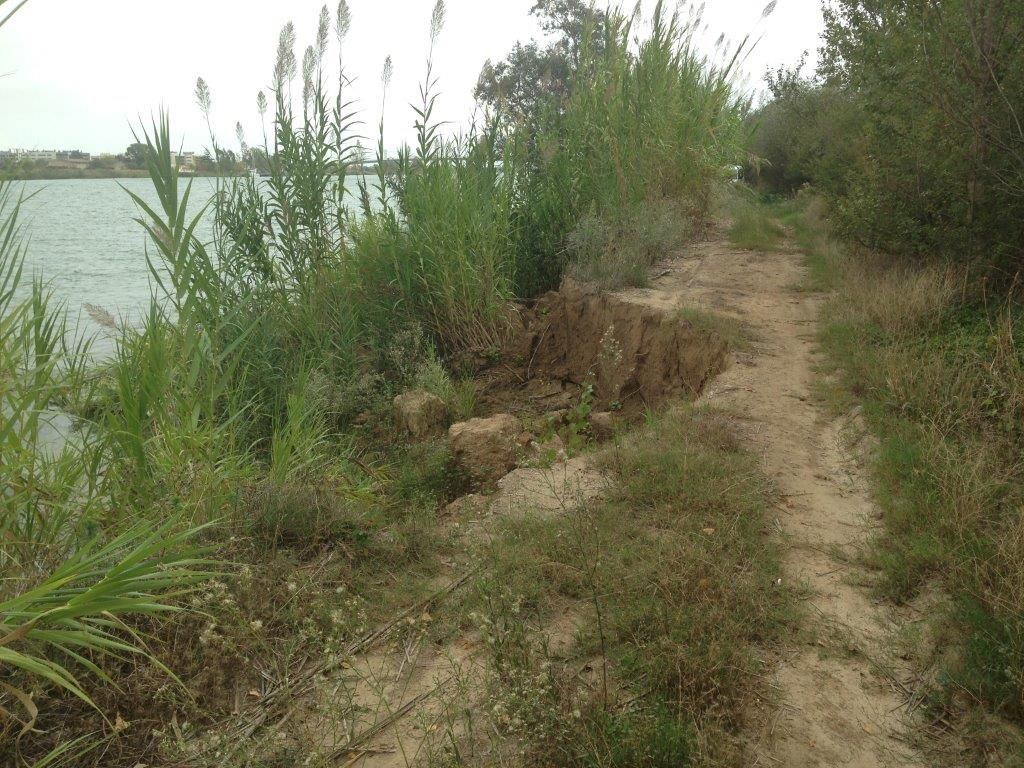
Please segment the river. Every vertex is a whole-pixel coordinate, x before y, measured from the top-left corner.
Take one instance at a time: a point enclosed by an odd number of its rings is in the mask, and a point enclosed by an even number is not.
[[[51,285],[56,297],[65,303],[73,323],[80,316],[82,331],[99,333],[98,346],[103,352],[112,349],[112,341],[83,308],[89,303],[131,323],[148,304],[151,294],[151,278],[145,255],[147,236],[136,220],[141,213],[127,192],[134,192],[159,211],[151,180],[143,178],[40,181],[23,182],[24,193],[31,197],[23,204],[22,225],[28,240],[25,275],[38,274]],[[193,213],[209,200],[215,188],[215,179],[198,178],[193,180],[190,208]],[[353,201],[357,199],[355,177],[349,177],[347,185]],[[211,238],[211,228],[208,223],[199,233],[202,240]],[[182,190],[187,180],[181,179]]]

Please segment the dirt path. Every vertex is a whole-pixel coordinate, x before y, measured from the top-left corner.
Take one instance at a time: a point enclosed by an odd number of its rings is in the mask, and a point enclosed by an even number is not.
[[[451,738],[464,738],[466,712],[484,705],[486,645],[477,630],[457,634],[438,644],[431,640],[425,626],[431,621],[430,612],[447,610],[440,600],[407,616],[377,644],[346,661],[339,673],[321,681],[299,720],[298,741],[322,755],[332,755],[351,768],[401,768],[430,764],[430,756],[439,754]],[[493,536],[497,521],[562,514],[601,494],[607,480],[581,456],[543,467],[519,467],[503,477],[491,496],[471,494],[450,505],[443,516],[448,533],[459,538],[468,553]],[[569,651],[586,612],[567,600],[559,617],[544,629],[549,651],[556,656]],[[469,579],[475,571],[463,562],[439,580],[438,589]]]
[[[858,768],[925,765],[908,744],[899,679],[906,674],[890,654],[887,639],[899,620],[884,605],[873,600],[866,585],[871,576],[849,560],[878,523],[870,497],[842,433],[852,419],[834,420],[812,401],[811,389],[815,379],[815,324],[821,297],[798,290],[804,273],[801,254],[793,252],[762,253],[738,250],[718,239],[700,245],[692,254],[664,265],[651,289],[628,291],[627,299],[667,310],[695,307],[741,319],[756,335],[752,351],[737,353],[732,367],[709,384],[700,400],[736,412],[743,431],[760,451],[783,499],[777,518],[784,554],[784,578],[802,587],[807,596],[806,632],[776,665],[773,686],[779,693],[779,705],[760,713],[765,725],[753,744],[756,765],[805,766],[850,766]]]

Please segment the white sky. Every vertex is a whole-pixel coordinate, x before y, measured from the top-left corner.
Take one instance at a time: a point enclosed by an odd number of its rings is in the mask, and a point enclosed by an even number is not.
[[[235,123],[241,121],[251,144],[262,138],[255,99],[258,89],[268,89],[279,30],[287,20],[296,22],[298,60],[313,37],[322,0],[31,0],[0,32],[0,147],[121,152],[132,141],[131,125],[164,105],[171,111],[172,130],[186,149],[200,150],[210,144],[192,94],[197,75],[205,78],[212,90],[214,127],[222,144],[234,147]],[[356,78],[352,93],[362,108],[367,147],[374,145],[380,112],[380,72],[386,55],[393,56],[394,71],[385,118],[388,149],[411,138],[413,117],[407,104],[416,99],[428,46],[428,24],[434,0],[349,0],[353,24],[343,53],[348,74]],[[439,117],[464,126],[473,110],[472,89],[485,59],[502,59],[516,40],[526,40],[539,34],[535,21],[528,13],[534,0],[447,0],[447,18],[435,55],[435,69],[440,81]],[[760,41],[745,61],[746,87],[759,88],[766,67],[795,63],[806,49],[813,65],[822,23],[819,0],[778,0],[775,12],[766,20],[760,17],[767,0],[707,0],[703,18],[707,28],[698,38],[709,54],[719,33],[734,41],[749,33]],[[654,0],[642,0],[648,13]]]

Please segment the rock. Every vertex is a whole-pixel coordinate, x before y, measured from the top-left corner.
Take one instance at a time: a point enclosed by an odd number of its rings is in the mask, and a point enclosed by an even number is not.
[[[564,442],[558,434],[554,434],[546,439],[532,442],[530,446],[531,465],[538,466],[546,466],[556,462],[566,461],[567,457]]]
[[[444,402],[438,397],[426,391],[414,390],[398,394],[393,401],[394,424],[399,432],[417,440],[442,434],[448,420],[448,409]]]
[[[605,410],[604,412],[595,412],[590,415],[590,427],[593,438],[598,442],[603,442],[609,440],[614,437],[616,421],[614,414]]]
[[[483,484],[498,480],[516,466],[519,451],[518,440],[523,431],[520,421],[510,414],[499,414],[488,418],[475,418],[451,425],[448,432],[452,457],[458,467],[474,482]]]

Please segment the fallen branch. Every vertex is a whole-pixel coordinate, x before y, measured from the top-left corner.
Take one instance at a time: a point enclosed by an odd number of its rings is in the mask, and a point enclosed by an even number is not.
[[[358,752],[354,758],[345,763],[346,768],[352,765],[366,754],[369,750],[359,749],[360,745],[375,737],[395,723],[411,711],[423,701],[429,698],[453,679],[450,676],[433,688],[418,695],[360,734],[356,736],[345,746],[337,749],[328,758],[332,760],[337,760],[343,756]]]

